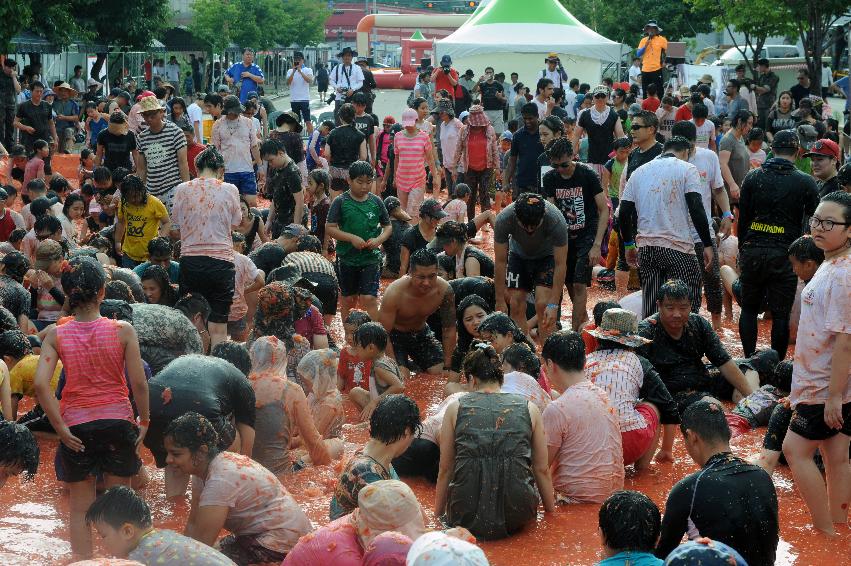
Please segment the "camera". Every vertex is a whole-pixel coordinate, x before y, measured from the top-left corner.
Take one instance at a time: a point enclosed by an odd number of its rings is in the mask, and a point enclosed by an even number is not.
[[[325,102],[326,104],[330,104],[334,102],[337,96],[337,94],[335,93],[331,93],[328,97]]]
[[[449,74],[451,69],[450,66],[442,66],[442,69],[445,74]]]

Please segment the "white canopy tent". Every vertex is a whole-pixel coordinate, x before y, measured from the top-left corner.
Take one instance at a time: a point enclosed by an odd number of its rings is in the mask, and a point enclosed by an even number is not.
[[[600,81],[602,63],[619,61],[627,48],[598,34],[581,23],[556,0],[492,0],[481,7],[454,33],[436,43],[437,61],[445,54],[452,57],[454,67],[462,73],[469,68],[479,77],[487,65],[506,73],[517,72],[521,81],[533,88],[544,67],[544,60],[548,52],[557,52],[569,77],[594,85]]]

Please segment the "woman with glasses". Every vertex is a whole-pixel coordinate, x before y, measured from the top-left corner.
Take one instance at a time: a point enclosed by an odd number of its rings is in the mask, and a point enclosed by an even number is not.
[[[778,352],[781,360],[785,357],[789,342],[789,319],[797,288],[797,278],[788,257],[788,246],[802,234],[805,219],[813,214],[818,204],[818,186],[812,177],[795,169],[795,162],[800,146],[798,137],[794,130],[784,130],[776,134],[771,146],[773,157],[744,177],[739,203],[738,228],[742,292],[740,302],[742,310],[738,325],[745,357],[751,356],[756,349],[758,313],[764,310],[770,311],[772,315],[771,348]],[[722,173],[724,172],[723,145],[722,141]]]
[[[571,145],[578,151],[580,140],[583,134],[587,134],[589,147],[587,163],[601,180],[603,166],[608,161],[614,140],[624,136],[623,126],[617,113],[607,104],[610,90],[606,85],[598,85],[592,92],[593,102],[592,106],[579,114]]]

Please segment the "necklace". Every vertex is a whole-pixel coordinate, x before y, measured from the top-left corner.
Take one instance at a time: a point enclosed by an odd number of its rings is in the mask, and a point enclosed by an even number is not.
[[[227,129],[230,136],[234,136],[239,129],[239,116],[236,120],[231,120],[225,119],[225,124]],[[231,121],[235,124],[232,128]]]

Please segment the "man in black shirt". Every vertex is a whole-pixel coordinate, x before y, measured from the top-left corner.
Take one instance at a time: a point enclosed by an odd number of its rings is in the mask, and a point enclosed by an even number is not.
[[[679,545],[684,533],[691,539],[705,537],[725,543],[738,551],[750,566],[770,566],[774,564],[779,536],[778,504],[775,488],[770,476],[761,468],[733,455],[729,445],[731,435],[724,413],[724,407],[716,401],[702,400],[689,406],[682,414],[680,427],[686,448],[691,457],[702,469],[678,482],[669,493],[662,522],[661,534],[655,553],[657,557],[664,558]]]
[[[555,139],[549,146],[547,152],[552,169],[543,176],[543,195],[563,213],[568,229],[568,246],[566,284],[573,305],[572,318],[572,329],[578,332],[587,319],[587,288],[591,283],[592,267],[600,263],[602,239],[608,225],[608,205],[598,177],[590,168],[573,160],[573,147],[569,140],[563,137]]]
[[[295,163],[287,154],[282,145],[276,140],[268,140],[261,145],[260,150],[261,157],[269,166],[266,184],[266,192],[272,201],[267,222],[272,238],[277,238],[284,227],[292,223],[301,224],[303,219],[304,197],[300,171]]]
[[[687,405],[707,394],[723,399],[731,399],[735,388],[744,398],[758,387],[758,376],[750,375],[754,383],[749,382],[724,347],[708,321],[691,311],[691,290],[682,280],[673,280],[662,284],[657,296],[658,312],[639,323],[639,335],[652,341],[639,349],[638,353],[649,360],[658,372],[682,411]],[[703,360],[704,356],[719,370],[724,381],[712,378]]]
[[[506,98],[503,85],[499,82],[495,81],[494,69],[491,67],[486,67],[484,76],[480,77],[477,87],[479,91],[483,108],[498,136],[504,129],[503,112],[506,102]]]
[[[17,79],[17,64],[15,60],[7,57],[3,60],[2,68],[0,68],[0,142],[9,150],[14,144],[14,129],[13,125],[16,111],[17,100],[17,96],[21,89]]]
[[[810,96],[811,92],[811,81],[808,69],[799,69],[797,77],[797,84],[789,89],[795,102],[795,107],[799,106],[801,100]]]
[[[760,168],[750,171],[742,182],[739,203],[739,243],[742,292],[740,304],[742,308],[739,324],[740,335],[745,356],[750,356],[756,350],[757,330],[757,317],[764,305],[772,314],[771,348],[778,352],[781,360],[786,356],[789,340],[789,318],[797,287],[797,278],[792,269],[787,250],[790,244],[801,235],[805,219],[813,214],[819,202],[817,185],[813,178],[797,170],[795,162],[799,149],[799,138],[793,130],[777,132],[772,142],[773,157],[765,162]]]
[[[524,192],[538,193],[540,189],[537,185],[537,159],[545,149],[540,140],[538,128],[539,124],[538,107],[533,103],[527,103],[521,108],[521,112],[524,128],[519,130],[513,135],[509,159],[503,175],[503,191],[512,188],[514,199]]]
[[[837,170],[841,154],[839,146],[834,141],[827,139],[820,139],[815,142],[804,156],[806,158],[810,158],[812,163],[812,175],[817,181],[820,198],[830,193],[842,190],[837,175]]]
[[[588,157],[587,162],[602,179],[602,167],[609,159],[608,155],[612,150],[614,140],[624,136],[623,128],[618,113],[607,104],[610,89],[604,85],[599,85],[592,90],[593,106],[579,113],[573,135],[572,143],[578,155],[579,143],[583,133],[587,133],[588,141]]]
[[[31,99],[22,103],[18,107],[16,117],[14,121],[14,127],[21,131],[21,142],[29,152],[33,152],[32,145],[36,140],[42,139],[51,143],[51,151],[56,151],[58,138],[51,107],[42,98],[44,91],[44,85],[38,81],[34,81],[31,88]]]

